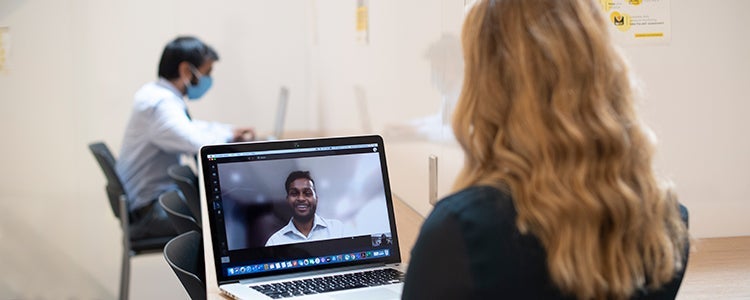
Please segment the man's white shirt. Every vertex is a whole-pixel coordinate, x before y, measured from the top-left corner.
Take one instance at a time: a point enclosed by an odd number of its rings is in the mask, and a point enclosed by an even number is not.
[[[181,93],[166,79],[161,78],[157,81],[146,84],[136,93],[131,116],[128,123],[116,168],[131,201],[131,209],[136,209],[148,204],[166,190],[177,188],[167,173],[167,168],[180,162],[180,154],[195,155],[203,144],[227,143],[233,138],[232,126],[227,124],[190,119],[186,113],[187,106]]]
[[[315,213],[313,227],[308,236],[306,236],[299,231],[292,222],[293,217],[287,225],[276,232],[267,241],[266,246],[305,242],[328,239],[345,237],[345,227],[341,221],[333,219],[326,219],[316,214]]]

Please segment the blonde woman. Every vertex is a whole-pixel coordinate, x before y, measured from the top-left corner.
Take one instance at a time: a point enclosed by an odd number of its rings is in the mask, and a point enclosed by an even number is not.
[[[467,15],[462,34],[465,63],[464,86],[453,117],[454,134],[465,151],[465,165],[455,184],[456,193],[439,202],[424,224],[412,254],[403,294],[403,299],[674,299],[681,283],[688,257],[687,211],[677,201],[668,188],[657,180],[652,169],[652,142],[633,110],[634,99],[628,67],[611,42],[602,8],[596,0],[480,0]]]

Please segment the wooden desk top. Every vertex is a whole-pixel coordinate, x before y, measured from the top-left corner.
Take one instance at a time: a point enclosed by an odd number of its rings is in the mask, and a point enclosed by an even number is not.
[[[404,263],[408,263],[410,258],[410,253],[415,243],[424,218],[395,195],[394,194],[393,199],[397,230],[401,256]],[[214,267],[212,263],[213,259],[213,253],[211,247],[204,247],[206,266],[206,283],[208,299],[228,299],[220,294],[216,278]],[[204,236],[204,245],[210,245],[206,238]],[[206,215],[202,220],[207,220]],[[205,222],[203,226],[208,226]]]
[[[411,251],[415,243],[422,225],[425,218],[395,195],[393,196],[394,202],[394,212],[396,220],[396,224],[398,232],[398,236],[401,256],[404,263],[409,263]]]
[[[677,299],[750,299],[750,236],[705,238],[693,241],[693,245],[684,279],[677,295]]]

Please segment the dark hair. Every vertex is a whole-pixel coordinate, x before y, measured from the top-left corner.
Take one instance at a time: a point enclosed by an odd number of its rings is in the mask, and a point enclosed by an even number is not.
[[[181,36],[172,41],[165,46],[159,65],[158,76],[168,79],[173,79],[179,77],[178,67],[181,62],[186,61],[190,63],[197,68],[201,66],[206,60],[210,59],[215,61],[219,60],[217,52],[211,47],[194,37],[188,36]]]
[[[289,190],[289,187],[292,182],[298,179],[306,179],[310,180],[313,184],[314,186],[314,181],[311,177],[309,171],[294,171],[289,174],[286,180],[285,185],[285,189],[288,194]]]

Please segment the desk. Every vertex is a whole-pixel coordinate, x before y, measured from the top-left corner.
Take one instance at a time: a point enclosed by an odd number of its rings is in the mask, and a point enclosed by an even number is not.
[[[684,279],[676,299],[750,299],[750,236],[706,238],[694,240]]]
[[[397,230],[401,256],[404,263],[408,263],[411,250],[415,243],[424,218],[422,216],[396,196],[394,194],[393,199]],[[208,299],[228,299],[220,294],[218,287],[215,271],[213,264],[213,253],[211,247],[204,247],[206,266],[206,283]],[[209,228],[207,222],[208,218],[204,209],[203,214],[203,228]],[[204,245],[210,245],[210,236],[204,233]]]

